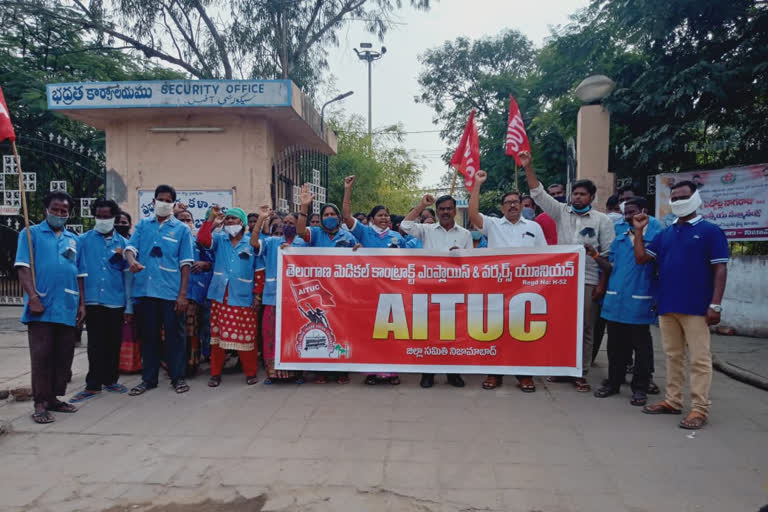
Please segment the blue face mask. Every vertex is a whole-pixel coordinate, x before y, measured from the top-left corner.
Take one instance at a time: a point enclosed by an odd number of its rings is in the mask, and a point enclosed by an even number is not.
[[[588,212],[590,209],[591,211],[591,205],[588,205],[582,208],[578,208],[573,205],[571,205],[572,210],[575,212],[580,214]]]
[[[522,217],[527,220],[533,220],[535,216],[535,210],[532,208],[528,207],[524,207],[522,210]]]
[[[59,229],[63,228],[66,224],[68,217],[61,217],[48,212],[46,212],[46,220],[50,227],[54,229]]]
[[[566,203],[566,198],[563,196],[558,196],[553,198],[562,203]]]
[[[471,231],[472,239],[476,241],[481,239],[482,237],[482,233],[478,231]]]
[[[331,231],[335,230],[338,226],[339,222],[337,217],[327,217],[322,220],[323,227],[324,226],[327,230]]]

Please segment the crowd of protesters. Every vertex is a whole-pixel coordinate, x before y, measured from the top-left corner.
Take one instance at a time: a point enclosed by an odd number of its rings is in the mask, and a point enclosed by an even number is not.
[[[16,262],[26,301],[21,321],[28,325],[35,423],[54,422],[52,412],[74,413],[76,404],[104,392],[140,395],[158,386],[161,369],[165,370],[176,393],[190,391],[186,378],[199,372],[203,363],[210,365],[209,387],[219,387],[228,361],[237,361],[248,385],[257,384],[260,365],[266,373],[264,383],[303,382],[303,372],[275,369],[278,252],[287,246],[302,247],[425,249],[435,251],[492,248],[530,248],[559,244],[584,246],[588,257],[585,266],[581,378],[549,377],[549,382],[569,382],[580,392],[592,391],[587,375],[607,330],[608,376],[593,394],[600,399],[619,393],[628,372],[632,375],[630,403],[648,414],[682,414],[687,349],[690,357],[691,409],[679,426],[696,430],[707,422],[712,371],[709,326],[719,323],[729,248],[722,230],[695,213],[701,202],[695,183],[684,181],[672,186],[670,206],[678,221],[666,228],[648,214],[649,202],[627,186],[607,200],[605,214],[595,208],[596,186],[586,179],[572,183],[569,199],[563,186],[555,183],[546,189],[534,173],[529,152],[520,153],[531,196],[512,191],[501,196],[501,218],[479,213],[480,191],[488,176],[478,170],[468,204],[469,231],[456,223],[456,202],[454,197],[425,195],[405,216],[392,214],[385,204],[377,206],[368,214],[352,211],[354,176],[345,178],[342,209],[329,202],[310,215],[314,198],[305,184],[300,193],[300,212],[279,216],[266,205],[250,215],[239,208],[210,208],[197,231],[192,213],[177,201],[176,190],[166,184],[155,188],[153,217],[141,220],[132,230],[132,218],[110,199],[97,199],[92,205],[95,227],[79,237],[65,228],[74,200],[64,192],[50,192],[44,200],[46,220],[30,228],[32,255],[26,230],[20,232]],[[89,367],[85,388],[66,402],[58,399],[66,394],[78,329],[86,323]],[[654,362],[650,325],[659,323],[666,360],[667,381],[664,400],[649,405],[647,395],[661,393],[653,380]],[[118,381],[125,353],[142,378],[131,390]],[[373,373],[362,378],[369,385],[401,383],[398,373]],[[317,372],[312,381],[350,383],[348,373]],[[523,393],[537,391],[532,376],[517,375],[518,386]],[[492,390],[504,384],[502,375],[488,375],[481,387]],[[449,374],[446,381],[457,388],[466,385],[460,374]],[[434,385],[434,374],[423,374],[419,384],[426,389]]]

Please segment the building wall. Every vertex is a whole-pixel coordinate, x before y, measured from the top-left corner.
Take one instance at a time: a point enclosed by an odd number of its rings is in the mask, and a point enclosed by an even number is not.
[[[258,205],[270,203],[271,168],[273,155],[279,151],[273,127],[265,118],[239,115],[216,114],[207,116],[191,115],[158,118],[151,120],[123,120],[110,122],[107,128],[107,195],[116,199],[123,208],[134,216],[138,214],[138,189],[151,189],[166,182],[178,189],[235,189],[235,204],[249,211],[254,211]],[[225,128],[222,133],[151,133],[149,127],[207,126]]]
[[[728,266],[728,276],[723,303],[722,326],[734,328],[737,334],[749,336],[768,337],[768,292],[768,256],[732,256]]]

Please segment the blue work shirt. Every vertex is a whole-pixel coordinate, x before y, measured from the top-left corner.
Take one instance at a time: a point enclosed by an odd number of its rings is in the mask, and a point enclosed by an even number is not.
[[[80,297],[78,282],[78,236],[64,229],[57,236],[45,220],[29,229],[34,249],[35,281],[38,295],[45,309],[42,314],[33,314],[29,312],[28,295],[24,295],[24,308],[21,320],[25,324],[31,322],[47,322],[75,326]],[[15,263],[15,267],[30,267],[30,252],[25,228],[19,233]]]
[[[613,266],[603,301],[601,315],[605,320],[629,324],[648,325],[654,323],[657,315],[655,310],[657,285],[656,278],[656,267],[652,262],[641,265],[636,264],[634,252],[634,243],[627,224],[625,223],[626,230],[618,235],[612,243],[607,257]],[[649,223],[644,235],[644,243],[646,247],[659,235],[663,228],[659,222]]]
[[[661,232],[647,247],[647,252],[656,258],[659,276],[658,297],[658,314],[676,313],[688,315],[705,316],[711,302],[714,291],[714,277],[711,265],[721,263],[727,263],[729,259],[729,250],[727,238],[719,227],[698,216],[687,222],[676,222]]]
[[[405,248],[405,241],[403,237],[400,233],[387,229],[380,234],[371,226],[362,224],[355,219],[355,223],[350,231],[357,239],[363,247],[370,248],[388,248],[394,246],[401,248]]]
[[[315,226],[311,226],[306,228],[309,234],[309,240],[305,240],[310,247],[353,247],[358,241],[352,233],[343,229],[339,229],[335,234],[331,234],[325,231],[323,228]]]
[[[79,276],[84,278],[85,305],[99,305],[114,308],[122,308],[126,306],[125,293],[125,272],[128,264],[124,258],[124,250],[127,244],[127,240],[115,231],[108,238],[94,230],[90,230],[79,237],[79,249],[80,253],[78,261]]]
[[[257,267],[257,255],[250,243],[250,235],[246,233],[233,248],[230,236],[225,231],[213,234],[211,250],[214,262],[213,275],[208,292],[207,298],[223,304],[225,293],[228,288],[228,304],[232,306],[249,307],[253,304],[254,273]]]
[[[148,297],[174,301],[178,296],[181,284],[181,266],[192,264],[194,255],[192,238],[189,227],[172,216],[160,225],[156,217],[141,220],[130,239],[126,248],[135,254],[139,263],[145,266],[145,269],[135,274],[132,292],[134,298]]]
[[[208,292],[213,273],[210,271],[195,273],[190,271],[190,275],[188,285],[187,298],[199,304],[203,304]],[[193,246],[194,262],[200,261],[212,263],[213,259],[210,251],[199,244],[195,242]]]
[[[421,240],[411,235],[407,235],[404,237],[405,243],[405,248],[414,249],[423,249],[423,244]]]

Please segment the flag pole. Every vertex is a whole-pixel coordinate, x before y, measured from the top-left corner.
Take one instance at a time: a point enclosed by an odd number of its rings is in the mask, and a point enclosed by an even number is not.
[[[515,191],[518,191],[519,193],[518,180],[518,169],[519,169],[517,164],[515,161],[514,170],[515,168],[514,175],[514,181],[515,179],[514,185]]]
[[[28,209],[27,205],[25,187],[24,187],[22,170],[15,140],[11,140],[12,147],[18,173],[19,189],[21,197],[24,221],[29,250],[29,256],[30,268],[32,279],[33,289],[37,292],[35,274],[34,253],[30,229]]]
[[[453,177],[449,195],[453,196],[454,191],[457,177],[458,175],[458,171],[459,167],[458,165],[454,165],[455,172]]]

